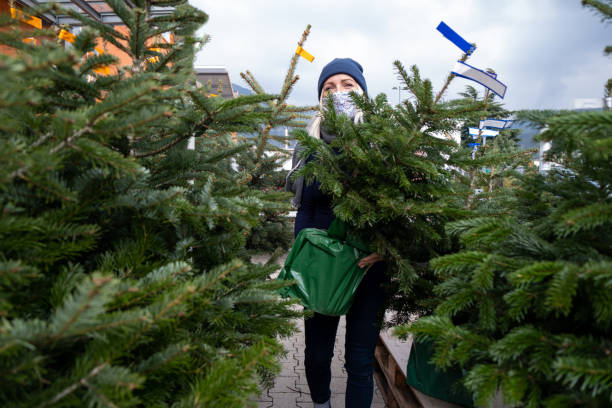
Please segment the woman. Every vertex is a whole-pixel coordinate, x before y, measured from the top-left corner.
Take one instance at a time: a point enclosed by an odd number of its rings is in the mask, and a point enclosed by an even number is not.
[[[356,293],[351,308],[346,316],[345,367],[348,375],[345,398],[345,407],[350,408],[370,407],[373,395],[373,366],[374,352],[379,332],[377,320],[383,304],[384,295],[382,285],[385,278],[384,265],[380,256],[374,253],[360,260],[358,264],[360,268],[369,268]],[[306,345],[304,362],[307,380],[315,408],[330,407],[331,363],[339,317],[314,313],[314,316],[305,320],[305,333]],[[353,91],[362,94],[368,90],[361,65],[350,58],[336,58],[324,67],[319,77],[318,86],[319,102],[321,109],[327,97],[334,98],[334,107],[339,114],[345,114],[356,122],[361,121],[363,116],[354,104],[349,94]],[[328,229],[334,218],[330,197],[322,193],[318,181],[305,186],[303,178],[299,178],[293,183],[288,180],[287,189],[295,193],[294,203],[298,208],[295,223],[295,236],[304,228]],[[327,133],[321,123],[323,119],[319,111],[308,126],[308,134],[329,143],[336,137]],[[294,171],[303,164],[297,160],[299,146],[296,146],[293,162]]]

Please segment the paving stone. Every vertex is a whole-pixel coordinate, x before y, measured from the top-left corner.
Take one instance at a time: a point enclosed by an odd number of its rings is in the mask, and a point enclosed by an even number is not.
[[[296,384],[297,376],[293,376],[285,377],[277,376],[275,380],[274,386],[268,390],[268,395],[272,396],[270,395],[277,393],[294,393],[296,389]]]
[[[308,406],[302,401],[298,401],[299,397],[300,397],[300,393],[271,393],[272,401],[272,407],[277,408],[291,408],[296,407],[301,408],[305,408]]]
[[[305,369],[304,365],[304,361],[303,358],[298,357],[294,357],[293,361],[292,362],[294,366],[294,372],[297,368],[301,369]]]
[[[296,390],[300,395],[298,399],[299,401],[304,402],[311,402],[311,399],[309,389],[307,385],[301,384],[296,384]]]
[[[294,370],[298,377],[298,379],[304,379],[304,382],[306,378],[305,369],[302,367],[295,367]]]
[[[259,397],[254,398],[255,401],[271,401],[271,397],[267,394],[269,394],[269,390],[267,389],[262,389],[261,395],[257,396]]]
[[[300,395],[297,399],[297,401],[301,403],[303,406],[312,407],[312,400],[309,392],[308,391],[307,386],[306,388],[306,392],[304,392],[300,393]]]
[[[332,372],[337,371],[345,371],[344,364],[345,364],[344,361],[339,360],[339,359],[336,358],[332,360],[331,364],[331,368]]]
[[[331,399],[331,406],[334,408],[345,408],[345,394],[332,394]]]
[[[330,384],[330,388],[332,393],[332,395],[340,394],[344,394],[346,391],[346,377],[342,378],[336,377],[335,379],[333,376]]]
[[[338,389],[342,389],[346,387],[346,377],[342,378],[343,377],[332,377],[330,387],[333,393],[334,388]],[[305,378],[303,379],[298,379],[296,382],[296,386],[300,386],[307,387],[307,382]],[[344,390],[342,390],[341,393],[344,393]],[[306,391],[308,391],[308,388],[306,388]]]
[[[296,366],[295,361],[290,361],[292,362],[281,362],[281,371],[279,374],[280,377],[286,377],[297,376],[297,374],[295,371]]]
[[[270,403],[272,402],[272,398],[268,395],[268,391],[266,390],[264,390],[261,395],[258,396],[253,398],[252,400],[258,402],[265,402]]]
[[[289,352],[286,356],[282,357],[278,360],[281,364],[293,364],[294,360],[293,355],[290,353]]]
[[[346,379],[347,378],[347,374],[345,370],[341,369],[340,370],[336,370],[332,369],[332,375],[331,373],[332,378],[342,378]]]

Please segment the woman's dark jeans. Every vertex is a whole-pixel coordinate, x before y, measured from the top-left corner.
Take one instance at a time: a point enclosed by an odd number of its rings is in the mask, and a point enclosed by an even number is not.
[[[346,317],[345,360],[345,367],[348,375],[345,398],[345,408],[370,408],[373,396],[373,369],[374,353],[380,328],[378,322],[385,296],[382,283],[385,279],[385,266],[384,262],[378,262],[369,269],[361,283],[355,295],[353,304]],[[305,336],[306,340],[305,359],[305,368],[307,380],[313,401],[317,403],[323,403],[330,399],[331,365],[337,328],[339,320],[339,316],[328,316],[315,313],[314,316],[305,320]]]

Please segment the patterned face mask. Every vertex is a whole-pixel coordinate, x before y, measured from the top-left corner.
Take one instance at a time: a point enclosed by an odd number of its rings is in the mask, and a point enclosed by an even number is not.
[[[344,114],[350,118],[350,120],[354,118],[357,112],[357,108],[355,104],[350,96],[350,91],[343,91],[341,92],[336,92],[332,94],[333,98],[334,107],[337,114]]]

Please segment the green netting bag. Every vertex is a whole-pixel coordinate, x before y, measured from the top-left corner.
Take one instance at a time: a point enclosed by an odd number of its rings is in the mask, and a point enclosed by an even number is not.
[[[281,289],[281,296],[299,298],[305,307],[321,314],[338,316],[346,314],[350,308],[356,291],[367,270],[358,267],[359,260],[368,255],[368,248],[358,241],[350,244],[343,239],[338,237],[338,231],[346,232],[341,224],[334,222],[330,228],[333,237],[324,230],[312,228],[307,228],[300,231],[280,273],[278,279],[283,280],[295,280],[297,284]]]

